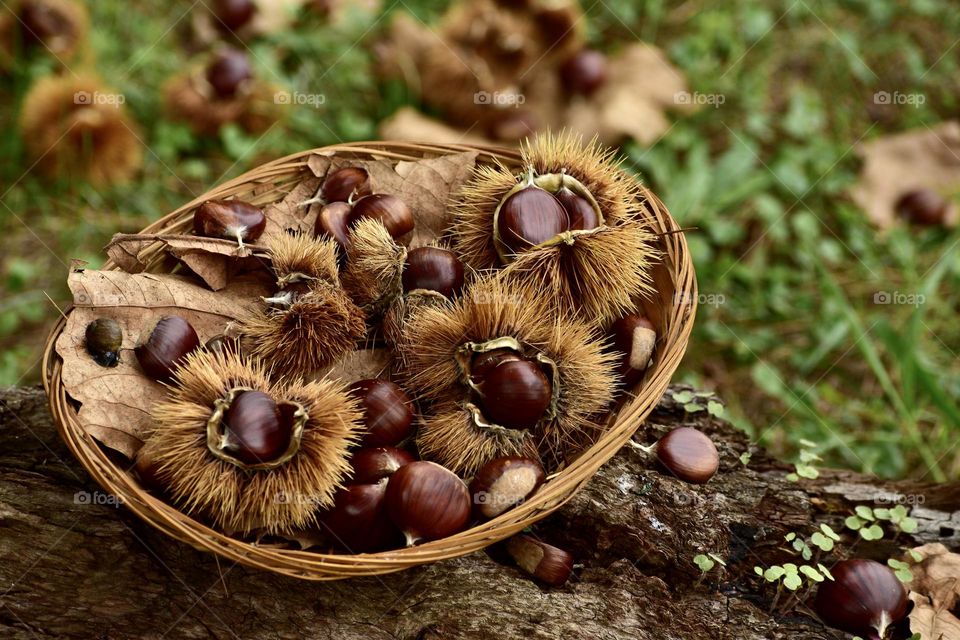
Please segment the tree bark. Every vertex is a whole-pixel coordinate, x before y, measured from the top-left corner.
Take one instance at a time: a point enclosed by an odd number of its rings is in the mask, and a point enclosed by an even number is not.
[[[696,426],[714,438],[721,455],[720,473],[707,485],[690,486],[658,472],[644,451],[625,446],[574,499],[534,529],[537,537],[572,552],[578,562],[574,577],[562,588],[544,589],[507,562],[499,549],[386,576],[313,584],[229,564],[164,536],[109,500],[68,453],[50,420],[42,389],[0,389],[0,636],[6,638],[200,638],[459,639],[473,638],[524,639],[829,639],[845,636],[822,626],[802,604],[771,615],[772,590],[763,589],[752,568],[796,560],[783,548],[786,531],[809,536],[821,522],[841,531],[854,506],[895,498],[924,503],[912,512],[921,525],[916,534],[885,542],[856,542],[850,535],[835,558],[851,553],[882,560],[899,555],[898,546],[937,541],[954,548],[960,546],[960,486],[885,481],[848,472],[823,472],[817,481],[788,482],[784,476],[793,469],[750,446],[747,436],[703,411],[690,412],[672,398],[674,386],[634,440],[647,445],[676,425]],[[726,559],[726,569],[715,569],[701,579],[692,557],[708,551]],[[746,466],[738,458],[749,450],[753,457]]]

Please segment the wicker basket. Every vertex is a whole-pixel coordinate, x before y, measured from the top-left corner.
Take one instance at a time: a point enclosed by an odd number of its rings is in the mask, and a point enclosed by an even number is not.
[[[126,471],[81,427],[61,380],[62,364],[54,346],[67,321],[62,318],[46,343],[42,373],[53,416],[66,443],[94,479],[106,490],[119,497],[137,515],[169,535],[198,548],[253,567],[308,580],[331,580],[392,572],[427,563],[466,555],[513,535],[562,506],[611,457],[626,443],[657,403],[685,352],[695,313],[697,294],[695,273],[684,237],[677,225],[660,201],[652,194],[644,190],[652,228],[659,234],[664,258],[652,271],[658,299],[650,301],[645,310],[657,328],[659,337],[655,358],[631,399],[623,404],[600,439],[569,465],[551,477],[530,500],[492,520],[450,537],[414,547],[372,554],[334,555],[266,547],[228,537],[193,519],[145,491],[133,474]],[[334,152],[340,157],[371,160],[408,161],[468,151],[479,152],[478,163],[488,163],[497,159],[511,166],[518,166],[520,155],[514,150],[462,145],[431,145],[377,142],[345,144],[307,151],[265,164],[208,192],[147,227],[142,233],[190,233],[193,210],[205,200],[235,196],[261,205],[279,201],[308,174],[307,161],[312,154]],[[150,267],[157,272],[161,263],[159,254]],[[117,269],[110,261],[102,268]]]

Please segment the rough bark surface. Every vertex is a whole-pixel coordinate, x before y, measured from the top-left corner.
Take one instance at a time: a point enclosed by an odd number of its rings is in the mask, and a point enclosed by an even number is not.
[[[721,472],[707,485],[694,487],[659,473],[641,449],[626,447],[565,507],[536,527],[536,535],[574,553],[579,564],[574,578],[562,589],[544,590],[492,551],[387,576],[329,583],[307,583],[231,565],[168,538],[109,501],[61,444],[40,389],[0,389],[0,638],[289,638],[451,640],[472,638],[525,639],[831,639],[845,636],[825,628],[801,606],[788,615],[769,616],[770,594],[759,589],[752,567],[789,560],[781,548],[785,531],[810,532],[822,521],[839,530],[853,506],[896,495],[923,496],[924,506],[913,511],[922,526],[912,540],[900,538],[899,543],[941,541],[955,549],[960,543],[960,486],[887,482],[851,473],[825,473],[815,482],[790,483],[783,478],[791,469],[755,449],[746,467],[738,459],[750,447],[745,435],[702,411],[689,413],[667,395],[635,440],[648,445],[667,430],[681,424],[695,425],[711,435],[721,452]],[[726,573],[700,581],[692,557],[710,551],[728,559]],[[891,542],[857,546],[857,554],[886,558],[899,553]]]

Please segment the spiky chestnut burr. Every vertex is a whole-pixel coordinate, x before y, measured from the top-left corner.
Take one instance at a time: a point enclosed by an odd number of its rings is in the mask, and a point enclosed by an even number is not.
[[[189,356],[172,381],[169,398],[155,406],[151,413],[155,426],[140,454],[151,461],[151,476],[186,514],[207,518],[218,528],[229,533],[245,534],[257,528],[273,534],[313,525],[317,507],[332,507],[334,494],[349,476],[349,447],[356,442],[360,428],[360,413],[356,402],[340,384],[329,381],[306,383],[298,381],[271,383],[262,364],[229,351],[214,353],[200,349]],[[280,439],[260,437],[275,435],[275,427],[284,433]]]
[[[572,134],[542,135],[522,147],[523,174],[518,177],[502,166],[480,166],[454,206],[454,248],[466,265],[478,270],[502,267],[506,278],[536,281],[559,307],[576,310],[586,320],[606,324],[633,309],[637,300],[652,291],[649,267],[658,254],[653,245],[654,237],[647,227],[638,183],[621,169],[612,152],[601,147],[595,139],[588,144]],[[536,207],[515,207],[515,198],[533,187],[549,192],[563,207],[568,219],[565,228],[544,241],[541,236],[527,238],[528,242],[512,242],[513,235],[523,235],[521,220],[545,218]],[[564,225],[553,224],[553,231]]]
[[[240,320],[241,344],[245,354],[268,362],[279,370],[304,375],[331,363],[352,349],[366,333],[365,315],[341,287],[337,273],[337,249],[334,241],[317,239],[302,235],[288,235],[284,234],[271,239],[268,244],[277,281],[278,292],[264,300],[265,306],[253,312],[246,313]]]
[[[616,355],[605,351],[593,327],[556,309],[532,286],[491,276],[468,287],[460,298],[442,306],[422,308],[410,316],[397,346],[406,389],[433,406],[424,414],[417,441],[422,457],[436,461],[460,474],[469,475],[493,458],[511,454],[543,459],[547,467],[558,464],[565,456],[590,442],[600,428],[591,418],[604,410],[612,398],[616,383]],[[518,360],[536,363],[550,385],[550,402],[533,427],[499,425],[484,413],[483,390],[491,364],[482,356],[498,350],[511,357],[498,357],[494,370]]]
[[[89,28],[89,17],[83,4],[74,0],[23,0],[18,3],[11,3],[12,7],[3,7],[11,12],[11,16],[0,16],[0,23],[9,20],[8,28],[0,27],[0,38],[7,40],[0,47],[10,49],[9,54],[16,54],[13,50],[14,30],[19,30],[19,36],[25,47],[38,51],[48,52],[62,61],[70,60],[85,47]]]

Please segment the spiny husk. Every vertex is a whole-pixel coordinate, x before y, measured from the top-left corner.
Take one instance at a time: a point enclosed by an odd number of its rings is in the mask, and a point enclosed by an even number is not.
[[[267,362],[280,371],[305,375],[332,363],[351,350],[366,333],[365,315],[339,286],[325,281],[312,282],[309,293],[299,296],[288,309],[263,309],[249,314],[240,320],[243,352]]]
[[[224,124],[236,123],[249,134],[261,134],[283,118],[282,106],[274,99],[280,88],[265,82],[253,80],[245,90],[230,98],[219,98],[215,96],[202,74],[195,70],[189,73],[176,76],[167,81],[163,89],[164,107],[170,120],[185,122],[196,135],[215,135]]]
[[[89,18],[85,5],[75,0],[30,0],[34,4],[41,4],[56,13],[68,27],[67,31],[42,42],[37,49],[43,53],[52,57],[58,62],[64,64],[89,52],[88,42]],[[22,31],[26,28],[19,16],[25,2],[9,1],[0,12],[0,69],[5,69],[11,66],[17,54],[17,43],[23,39]]]
[[[449,400],[434,406],[424,417],[418,428],[416,442],[419,453],[424,459],[433,460],[463,477],[472,476],[488,461],[505,456],[521,456],[540,461],[535,435],[529,432],[517,431],[499,428],[479,428],[474,421],[471,411],[463,402]]]
[[[282,233],[271,236],[266,244],[271,256],[271,263],[278,282],[281,286],[292,277],[299,275],[311,279],[321,280],[334,284],[338,282],[337,246],[333,240],[315,238],[305,234]]]
[[[65,76],[41,77],[27,93],[21,111],[20,132],[33,166],[41,173],[49,177],[64,178],[79,177],[95,184],[107,184],[127,181],[138,171],[142,162],[142,151],[135,125],[128,119],[125,108],[118,100],[111,104],[94,98],[99,95],[120,95],[105,90],[97,79],[90,76]],[[75,98],[80,94],[90,98],[82,103]]]
[[[604,349],[605,344],[591,325],[571,318],[554,307],[543,293],[526,282],[509,281],[497,276],[491,276],[468,287],[461,298],[444,305],[422,307],[408,319],[398,346],[405,386],[421,400],[439,402],[455,400],[466,401],[469,397],[456,356],[458,348],[468,342],[482,343],[498,338],[511,337],[524,347],[527,356],[541,354],[556,363],[559,385],[555,418],[540,424],[533,435],[537,448],[548,465],[560,461],[570,452],[588,444],[599,428],[592,418],[608,408],[616,387],[616,356]],[[434,453],[439,459],[454,460],[463,455],[458,450],[445,453]]]
[[[374,219],[362,219],[353,226],[350,233],[350,246],[347,251],[347,261],[342,277],[344,287],[358,304],[366,310],[375,314],[382,313],[402,292],[401,278],[407,253],[407,249],[395,241],[381,222]]]
[[[152,412],[156,427],[144,445],[142,455],[156,461],[156,476],[174,501],[185,513],[202,515],[223,531],[246,533],[256,529],[279,533],[310,525],[318,507],[331,505],[333,495],[347,477],[348,447],[356,441],[361,428],[359,407],[343,388],[329,381],[306,384],[297,381],[290,385],[271,382],[262,364],[247,361],[235,353],[200,350],[191,355],[177,373],[171,386],[169,399],[155,406]],[[237,386],[265,392],[276,400],[299,402],[309,412],[299,449],[291,460],[271,470],[249,471],[213,456],[206,445],[207,423],[216,402]]]
[[[384,339],[390,344],[395,345],[402,341],[408,319],[418,313],[420,309],[427,306],[444,307],[449,305],[449,301],[446,297],[439,293],[431,291],[420,290],[403,294],[394,299],[383,316],[382,327]]]

